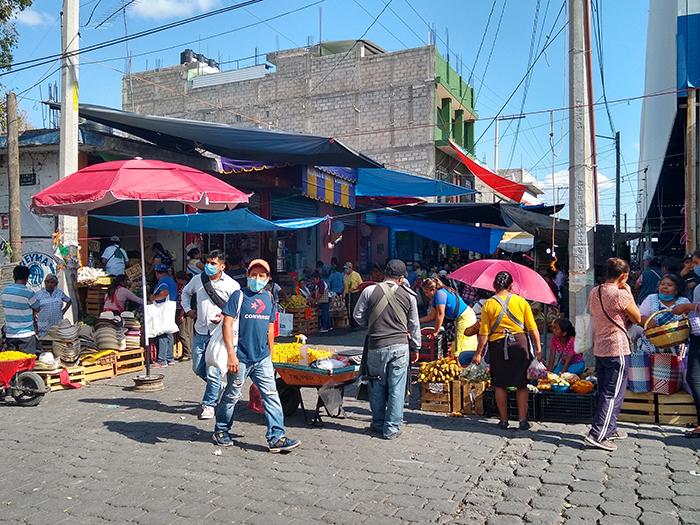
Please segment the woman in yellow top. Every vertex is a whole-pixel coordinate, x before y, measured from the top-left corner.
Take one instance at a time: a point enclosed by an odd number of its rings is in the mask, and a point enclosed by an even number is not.
[[[479,364],[488,342],[491,382],[495,389],[496,401],[500,419],[498,426],[503,429],[508,429],[507,400],[507,387],[517,387],[516,397],[518,408],[519,430],[526,430],[531,427],[527,419],[528,403],[527,370],[531,360],[529,343],[525,334],[529,336],[535,351],[535,359],[542,360],[539,333],[530,306],[524,298],[510,292],[514,280],[510,273],[504,271],[497,274],[494,282],[495,296],[485,302],[482,312],[477,351],[473,359],[473,364]]]

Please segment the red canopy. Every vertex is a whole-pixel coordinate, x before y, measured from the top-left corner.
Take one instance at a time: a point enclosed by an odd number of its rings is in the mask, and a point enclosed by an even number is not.
[[[57,182],[32,197],[32,210],[38,214],[86,215],[91,210],[125,200],[146,201],[174,201],[189,204],[200,209],[222,210],[235,207],[237,204],[249,202],[249,195],[206,173],[186,166],[154,160],[137,159],[115,161],[100,163],[84,168]]]
[[[527,189],[526,185],[521,184],[500,176],[474,160],[467,155],[456,143],[449,139],[449,143],[456,153],[463,164],[468,168],[471,173],[497,192],[506,197],[516,202],[521,202],[524,194]]]

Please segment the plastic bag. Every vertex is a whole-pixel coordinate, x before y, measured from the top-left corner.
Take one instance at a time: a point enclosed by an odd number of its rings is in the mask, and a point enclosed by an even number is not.
[[[593,334],[594,336],[592,320],[590,314],[586,313],[575,316],[575,328],[577,336],[574,341],[574,350],[578,355],[593,351]]]
[[[209,366],[217,367],[224,375],[228,370],[228,355],[226,347],[223,340],[223,322],[218,324],[212,333],[208,344],[205,351],[205,363]],[[234,349],[236,348],[238,343],[239,321],[239,316],[233,318],[232,335],[232,341]],[[239,294],[239,298],[237,307],[237,311],[240,313],[242,298],[242,294]]]
[[[343,402],[341,391],[335,384],[330,382],[323,385],[318,391],[318,396],[326,410],[327,414],[331,417],[337,417],[341,415]]]
[[[460,377],[466,381],[470,383],[477,383],[490,380],[490,375],[487,367],[482,365],[470,364],[461,372]]]
[[[535,359],[533,359],[530,365],[527,370],[527,376],[528,380],[536,380],[543,379],[548,377],[548,372],[546,367],[542,363]]]

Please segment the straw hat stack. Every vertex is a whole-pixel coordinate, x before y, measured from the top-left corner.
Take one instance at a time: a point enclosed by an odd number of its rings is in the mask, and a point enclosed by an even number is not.
[[[52,341],[52,352],[54,356],[58,357],[63,364],[68,365],[73,365],[77,363],[80,353],[79,328],[66,319],[62,319],[59,323],[50,328],[47,335],[43,340]]]
[[[126,332],[125,336],[126,340],[126,349],[136,349],[141,348],[141,324],[134,316],[134,312],[122,312],[122,318]]]
[[[124,334],[123,323],[121,318],[112,312],[102,312],[99,319],[95,321],[94,332],[94,338],[98,350],[121,350],[126,349],[126,340]]]

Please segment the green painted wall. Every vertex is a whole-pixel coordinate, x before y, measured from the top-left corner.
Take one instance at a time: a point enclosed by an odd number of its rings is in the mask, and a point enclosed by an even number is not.
[[[443,86],[455,100],[448,104],[444,103],[450,99],[440,99],[436,91],[436,115],[435,138],[437,145],[445,145],[450,137],[470,152],[474,150],[474,143],[473,122],[459,122],[447,121],[452,106],[457,108],[457,102],[461,102],[475,117],[477,114],[473,106],[473,99],[474,93],[473,89],[447,62],[437,50],[435,64],[436,68],[435,78],[437,83]],[[458,115],[456,120],[461,120]]]

